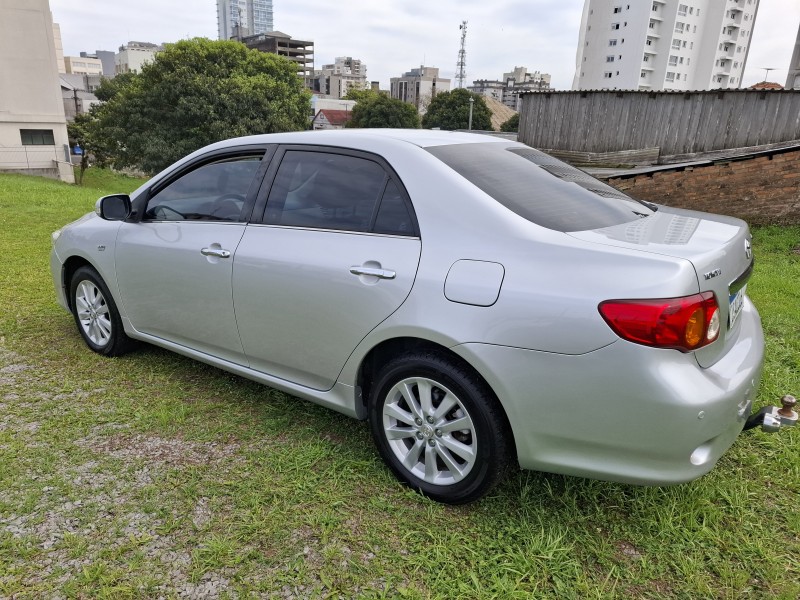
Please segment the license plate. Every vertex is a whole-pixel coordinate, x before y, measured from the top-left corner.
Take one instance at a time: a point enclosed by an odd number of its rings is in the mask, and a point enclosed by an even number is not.
[[[733,327],[741,312],[746,291],[746,285],[734,294],[729,296],[729,320],[728,318],[729,329]]]

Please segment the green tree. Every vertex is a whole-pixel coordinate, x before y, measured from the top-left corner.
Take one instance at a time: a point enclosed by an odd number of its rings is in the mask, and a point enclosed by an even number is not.
[[[133,167],[149,173],[157,172],[187,154],[210,143],[237,136],[307,129],[310,94],[304,90],[294,64],[286,58],[249,49],[239,42],[197,38],[171,44],[138,74],[125,76],[121,81],[104,81],[99,94],[107,101],[95,112],[98,119],[96,132],[112,149],[113,165],[119,167]]]
[[[516,113],[507,120],[502,124],[500,130],[503,132],[518,132],[519,126],[519,113]]]
[[[381,92],[378,92],[370,88],[361,89],[355,88],[350,88],[346,94],[342,99],[358,101],[369,100],[373,99],[379,95],[381,95]]]
[[[346,126],[356,128],[419,128],[420,124],[419,116],[414,106],[397,99],[393,99],[382,93],[370,92],[358,100],[352,111],[352,117]]]
[[[463,88],[458,88],[449,92],[443,92],[436,95],[431,101],[425,114],[422,119],[422,127],[427,128],[440,128],[446,130],[468,129],[469,123],[470,97],[474,100],[473,108],[472,125],[472,130],[492,130],[491,119],[491,113],[481,95],[473,93]]]

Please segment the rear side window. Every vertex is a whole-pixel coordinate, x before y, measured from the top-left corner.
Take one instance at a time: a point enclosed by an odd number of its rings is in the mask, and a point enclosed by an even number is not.
[[[324,152],[288,150],[284,155],[268,198],[265,223],[276,225],[361,232],[373,231],[373,223],[376,217],[382,231],[375,232],[409,235],[414,229],[402,198],[382,166],[371,160],[349,155]],[[396,196],[403,204],[398,208]]]
[[[602,228],[633,221],[653,214],[655,208],[629,197],[583,172],[535,149],[496,143],[462,144],[431,147],[426,150],[507,208],[537,225],[563,232]]]

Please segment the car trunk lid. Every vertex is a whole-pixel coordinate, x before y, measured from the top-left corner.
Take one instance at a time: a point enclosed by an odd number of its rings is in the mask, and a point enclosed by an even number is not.
[[[665,207],[660,207],[655,214],[632,222],[601,229],[568,233],[573,237],[586,241],[658,254],[679,257],[689,260],[695,268],[700,292],[713,291],[720,306],[722,327],[717,341],[695,352],[699,364],[704,367],[710,366],[723,356],[735,341],[738,330],[738,319],[753,264],[750,232],[746,223],[734,218]]]

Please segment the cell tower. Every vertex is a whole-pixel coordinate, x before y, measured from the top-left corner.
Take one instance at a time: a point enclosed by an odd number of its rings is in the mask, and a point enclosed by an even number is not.
[[[466,46],[467,24],[468,23],[465,19],[460,25],[461,33],[461,38],[460,49],[458,55],[457,67],[456,72],[457,87],[463,88],[466,75],[465,76],[466,53],[465,44]]]

